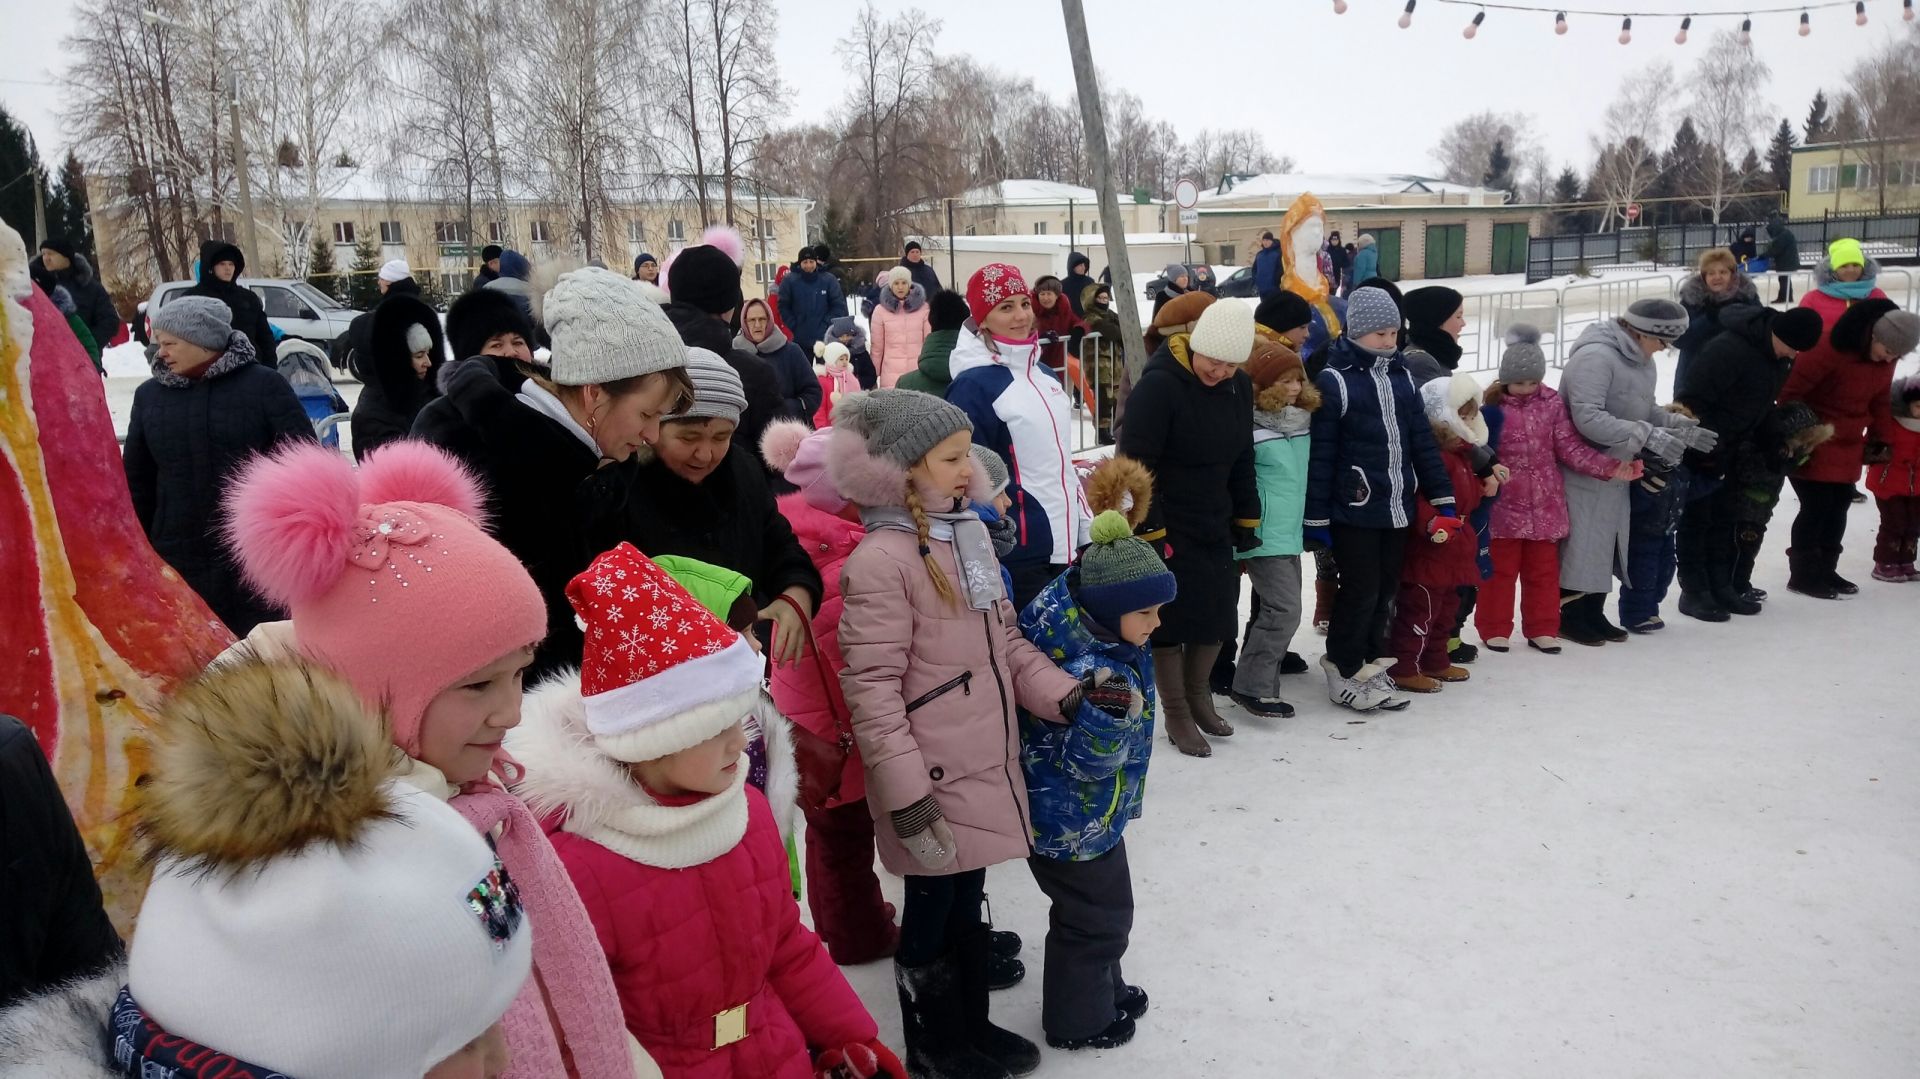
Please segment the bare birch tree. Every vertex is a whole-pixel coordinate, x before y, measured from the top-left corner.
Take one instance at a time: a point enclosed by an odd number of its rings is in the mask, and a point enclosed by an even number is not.
[[[875,250],[890,248],[899,230],[895,216],[906,202],[899,198],[906,177],[926,169],[930,158],[918,131],[931,86],[932,51],[941,23],[918,8],[910,8],[893,18],[883,19],[871,0],[856,17],[850,34],[839,42],[838,51],[848,62],[854,81],[846,97],[847,128],[842,160],[860,181],[868,211],[864,240]]]
[[[767,0],[705,0],[709,50],[706,74],[711,90],[711,100],[718,124],[725,223],[736,225],[736,188],[746,164],[754,158],[756,147],[782,109],[781,86],[772,47],[776,16]]]
[[[471,236],[481,234],[481,221],[499,225],[498,243],[514,245],[506,202],[508,176],[501,150],[502,105],[493,58],[502,42],[501,0],[408,0],[401,17],[408,24],[438,27],[438,33],[395,35],[390,43],[389,68],[396,93],[384,99],[391,103],[392,158],[402,171],[420,169],[415,179],[435,198],[457,209]]]
[[[1730,30],[1718,31],[1688,80],[1688,112],[1704,150],[1696,175],[1686,178],[1716,225],[1730,204],[1740,196],[1743,187],[1742,178],[1734,166],[1752,149],[1755,138],[1762,132],[1769,117],[1763,94],[1771,73],[1769,67]]]
[[[1601,133],[1591,138],[1596,156],[1592,182],[1602,201],[1601,231],[1608,231],[1627,222],[1626,207],[1638,200],[1659,174],[1657,154],[1652,149],[1664,143],[1677,81],[1673,67],[1665,61],[1655,61],[1626,76],[1616,97],[1605,111]]]

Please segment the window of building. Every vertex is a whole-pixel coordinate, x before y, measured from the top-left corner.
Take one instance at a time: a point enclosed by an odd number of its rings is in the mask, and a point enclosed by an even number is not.
[[[756,284],[767,285],[770,281],[768,264],[763,263],[755,263],[755,270],[754,279]]]
[[[1220,244],[1218,259],[1220,263],[1231,265],[1237,263],[1237,246],[1233,244]]]
[[[775,239],[774,221],[769,218],[759,218],[756,223],[756,236],[770,240]]]
[[[1046,222],[1035,222],[1033,226],[1033,233],[1037,235],[1045,235],[1048,231],[1048,226]]]
[[[1808,174],[1808,192],[1813,194],[1833,192],[1836,188],[1839,169],[1834,164],[1810,167]]]
[[[645,240],[644,226],[640,219],[635,218],[627,221],[627,235],[629,243],[643,244]]]
[[[668,221],[667,236],[671,242],[683,242],[685,238],[685,231],[684,224],[678,219]]]
[[[547,243],[551,240],[549,222],[542,220],[536,220],[530,223],[529,240],[535,243]]]
[[[355,233],[355,223],[350,221],[339,221],[333,223],[333,243],[341,245],[352,245],[356,242]]]
[[[1878,184],[1879,169],[1874,164],[1860,164],[1856,168],[1853,186],[1857,189],[1865,190],[1876,188]]]
[[[436,243],[444,245],[467,243],[470,238],[469,228],[465,222],[457,221],[436,221],[434,226]]]
[[[508,230],[506,221],[493,221],[488,223],[487,234],[489,243],[498,244],[503,244],[507,243]]]
[[[383,245],[400,245],[404,243],[404,234],[401,221],[381,221],[379,225],[380,240]]]

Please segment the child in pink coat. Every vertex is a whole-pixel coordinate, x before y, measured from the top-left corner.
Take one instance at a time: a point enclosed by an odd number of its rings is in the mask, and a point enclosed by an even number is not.
[[[730,629],[632,545],[623,543],[595,560],[566,590],[586,629],[582,668],[539,686],[527,696],[526,722],[511,733],[508,745],[528,770],[516,790],[543,819],[561,862],[579,890],[611,969],[626,1025],[669,1079],[812,1079],[817,1074],[906,1075],[878,1037],[876,1025],[817,939],[801,922],[791,891],[786,852],[767,798],[749,785],[744,721],[762,707],[762,658],[747,637]],[[769,754],[768,770],[793,767]]]
[[[866,533],[841,573],[845,607],[838,638],[847,663],[841,679],[862,757],[881,858],[887,868],[906,877],[906,898],[895,968],[909,1066],[917,1074],[1026,1074],[1039,1064],[1036,1046],[988,1020],[988,935],[980,914],[987,865],[1028,857],[1032,827],[1022,777],[1016,704],[1043,721],[1063,722],[1083,695],[1082,686],[1021,636],[986,527],[967,505],[974,475],[970,421],[960,408],[915,391],[877,390],[841,400],[828,444],[828,470],[837,491],[862,507]]]
[[[928,298],[921,286],[913,282],[911,273],[905,265],[891,268],[870,316],[871,340],[870,353],[876,370],[879,388],[893,388],[901,376],[917,369],[921,345],[931,331]]]
[[[1499,434],[1495,448],[1509,475],[1489,513],[1493,573],[1481,586],[1474,622],[1484,644],[1493,652],[1508,652],[1514,627],[1514,600],[1520,594],[1524,630],[1530,648],[1549,654],[1560,653],[1559,543],[1570,530],[1561,466],[1598,479],[1638,479],[1642,467],[1639,462],[1620,462],[1590,445],[1573,426],[1565,401],[1542,381],[1547,367],[1537,328],[1518,323],[1509,330],[1497,380],[1486,391],[1485,402]]]

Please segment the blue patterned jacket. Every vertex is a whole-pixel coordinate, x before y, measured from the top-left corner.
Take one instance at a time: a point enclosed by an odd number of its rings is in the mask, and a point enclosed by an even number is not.
[[[1157,706],[1151,658],[1148,648],[1096,639],[1069,588],[1078,571],[1071,569],[1048,585],[1021,614],[1021,633],[1058,666],[1077,677],[1105,667],[1140,693],[1145,705],[1138,717],[1117,716],[1084,702],[1069,724],[1048,723],[1022,712],[1022,756],[1037,854],[1060,860],[1089,860],[1104,854],[1118,842],[1128,821],[1140,816]]]

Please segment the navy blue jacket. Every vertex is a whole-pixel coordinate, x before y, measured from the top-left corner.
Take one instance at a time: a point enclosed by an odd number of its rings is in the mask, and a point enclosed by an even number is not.
[[[1261,297],[1279,288],[1283,269],[1280,248],[1277,241],[1273,247],[1258,250],[1254,258],[1253,273],[1256,291]]]
[[[1445,515],[1453,515],[1454,493],[1417,389],[1399,355],[1378,359],[1343,336],[1326,349],[1327,364],[1314,381],[1324,403],[1313,415],[1309,475],[1304,528],[1324,528],[1334,523],[1374,529],[1406,529],[1413,523],[1413,501],[1417,492]]]
[[[846,314],[845,297],[839,281],[823,268],[807,273],[796,268],[785,277],[778,289],[780,315],[802,352],[810,355],[814,345],[825,337],[829,323],[835,318]]]

